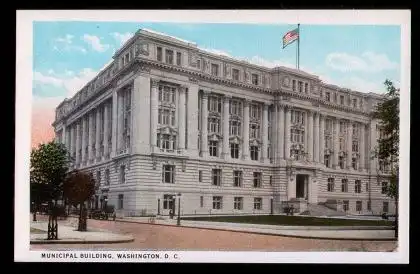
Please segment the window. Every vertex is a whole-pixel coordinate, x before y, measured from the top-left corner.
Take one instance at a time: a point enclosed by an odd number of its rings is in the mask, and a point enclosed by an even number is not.
[[[158,113],[158,124],[165,125],[170,125],[175,126],[175,112],[174,110],[164,109],[159,108]]]
[[[348,211],[349,209],[349,201],[348,200],[344,200],[343,203],[343,209],[344,211]]]
[[[344,96],[342,95],[340,95],[340,104],[343,105],[344,105]]]
[[[218,71],[219,67],[217,64],[211,64],[211,73],[213,76],[217,76],[219,75]]]
[[[328,178],[327,189],[328,192],[334,192],[334,178]]]
[[[181,66],[181,56],[182,56],[180,52],[177,52],[176,55],[176,64],[179,66]]]
[[[357,158],[354,158],[353,156],[352,161],[352,168],[355,170],[357,170]]]
[[[326,167],[330,167],[330,155],[324,155],[324,163]]]
[[[358,129],[358,125],[356,124],[352,124],[352,134],[356,136],[358,135],[359,130]]]
[[[232,79],[236,81],[239,81],[239,71],[238,69],[234,69],[233,67],[232,72]]]
[[[371,201],[367,201],[367,210],[370,211],[371,211]]]
[[[157,134],[157,147],[158,147],[164,150],[168,150],[170,151],[174,149],[175,149],[176,140],[176,136],[174,136],[166,134]]]
[[[163,170],[162,179],[164,183],[174,183],[175,167],[174,165],[163,165]]]
[[[261,116],[261,110],[259,105],[251,104],[250,109],[250,117],[255,119],[259,120]]]
[[[381,210],[385,213],[388,213],[389,209],[389,203],[384,201],[383,204],[383,210]]]
[[[387,194],[388,185],[387,182],[382,182],[382,186],[381,193],[383,194]]]
[[[197,59],[197,68],[199,68],[200,70],[201,66],[201,60],[199,59]]]
[[[209,150],[210,156],[217,157],[218,155],[218,142],[216,141],[209,141]]]
[[[241,102],[237,100],[231,100],[230,105],[230,114],[233,115],[241,116]]]
[[[169,64],[173,64],[173,52],[172,50],[168,50],[168,48],[165,52],[165,62]]]
[[[357,99],[353,99],[352,101],[353,103],[353,107],[356,108],[357,108]]]
[[[220,196],[213,196],[213,209],[222,209],[222,198],[224,197]]]
[[[259,126],[258,124],[251,124],[250,127],[250,138],[259,139],[260,135],[260,131]]]
[[[293,143],[299,143],[303,144],[304,142],[304,131],[300,129],[293,128],[289,131],[291,131],[290,137],[291,137],[290,141]]]
[[[97,180],[97,185],[100,185],[101,183],[101,171],[98,170],[96,174]]]
[[[202,172],[200,169],[199,174],[199,182],[202,182]]]
[[[260,188],[261,186],[261,182],[262,176],[261,172],[254,172],[253,175],[253,186],[256,188]]]
[[[209,112],[214,112],[221,113],[222,104],[221,99],[221,97],[215,96],[210,96],[208,102],[208,108]]]
[[[258,197],[259,198],[254,198],[254,210],[261,210],[262,208],[262,198]]]
[[[126,180],[125,175],[125,165],[121,165],[120,168],[120,183],[123,184],[125,183],[125,178]]]
[[[163,200],[163,209],[173,209],[174,201],[173,195],[169,194],[165,194]]]
[[[308,93],[308,83],[305,83],[305,93]]]
[[[221,185],[221,169],[212,169],[212,185],[219,186]]]
[[[348,180],[346,179],[342,179],[342,192],[348,192]]]
[[[296,91],[296,80],[293,80],[292,83],[292,90],[295,91]]]
[[[353,140],[352,143],[352,152],[358,152],[359,151],[358,146],[358,141],[357,140]]]
[[[157,47],[157,59],[158,61],[162,61],[162,48],[161,47]]]
[[[230,144],[231,152],[231,158],[236,159],[240,158],[239,157],[239,144],[230,143],[232,144]]]
[[[356,180],[355,183],[355,193],[361,193],[361,187],[362,189],[361,182],[360,180]]]
[[[203,208],[204,206],[204,197],[202,196],[200,196],[200,207]]]
[[[362,201],[356,201],[356,211],[360,212],[361,210],[362,212]]]
[[[272,175],[270,175],[269,178],[269,183],[271,187],[272,185]]]
[[[258,150],[259,150],[258,146],[250,146],[250,150],[251,160],[253,160],[257,161],[258,159]]]
[[[176,88],[174,87],[164,86],[160,85],[159,88],[159,100],[160,102],[175,103],[175,94]]]
[[[239,121],[234,120],[229,122],[230,130],[230,135],[233,136],[240,136],[241,134],[240,135],[241,126],[240,121]]]
[[[242,185],[242,171],[235,171],[233,172],[234,182],[234,186],[237,187],[241,187]]]
[[[243,208],[243,197],[234,197],[234,209],[238,210],[242,210]]]
[[[259,84],[258,81],[258,75],[256,74],[252,74],[252,84],[254,85],[258,85]]]
[[[302,92],[303,90],[303,85],[302,81],[298,81],[298,86],[299,92]]]
[[[341,169],[344,169],[344,156],[339,156],[339,157],[338,161],[339,159],[339,165]]]
[[[330,100],[330,92],[325,92],[325,100],[329,102]]]
[[[208,132],[211,133],[220,133],[220,119],[216,118],[209,118],[208,125]]]
[[[108,185],[110,184],[110,173],[109,169],[106,169],[105,172],[105,184]]]
[[[123,209],[124,207],[124,196],[123,194],[119,194],[118,197],[118,209]]]
[[[369,182],[366,182],[366,192],[369,192]]]

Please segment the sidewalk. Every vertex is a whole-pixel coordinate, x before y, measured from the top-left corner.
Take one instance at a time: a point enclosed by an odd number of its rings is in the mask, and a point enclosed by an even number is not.
[[[47,240],[48,222],[42,221],[36,222],[31,222],[30,227],[40,230],[45,231],[45,233],[30,233],[30,244],[51,244],[64,243],[69,244],[92,243],[119,243],[130,242],[134,241],[133,236],[113,233],[106,231],[97,229],[84,232],[77,231],[75,227],[59,223],[58,226],[58,240]]]
[[[394,230],[388,227],[379,226],[304,226],[288,226],[268,225],[256,224],[236,223],[214,222],[181,220],[181,227],[202,228],[219,230],[245,232],[269,235],[288,236],[295,237],[321,239],[340,240],[370,240],[391,241],[395,241],[394,234]],[[116,221],[146,223],[158,225],[176,226],[177,222],[176,218],[172,219],[165,217],[151,219],[148,217],[127,217],[118,219],[117,217]]]

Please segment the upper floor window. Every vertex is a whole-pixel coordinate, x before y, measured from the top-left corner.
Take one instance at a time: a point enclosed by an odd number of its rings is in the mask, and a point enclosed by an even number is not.
[[[233,115],[241,116],[241,102],[237,100],[231,100],[230,103],[230,114]]]
[[[256,188],[260,188],[261,186],[262,177],[262,173],[260,172],[253,172],[253,186]]]
[[[211,64],[211,74],[215,76],[218,76],[219,74],[219,68],[218,64]]]
[[[121,165],[120,168],[120,183],[123,184],[124,184],[126,179],[125,174],[125,165]]]
[[[256,74],[252,74],[252,84],[254,85],[258,85],[259,83],[258,79],[258,75]]]
[[[361,187],[362,189],[361,182],[360,180],[356,180],[355,183],[355,193],[361,193]]]
[[[176,88],[167,86],[159,86],[159,101],[161,102],[174,103],[175,101]]]
[[[329,102],[330,100],[330,92],[325,92],[325,100]]]
[[[340,95],[340,104],[343,105],[344,105],[344,95]]]
[[[176,55],[176,64],[179,66],[181,66],[181,62],[182,56],[181,52],[177,52]]]
[[[358,146],[358,141],[357,140],[353,140],[352,143],[352,152],[358,152],[359,151]]]
[[[174,183],[175,167],[174,165],[163,165],[162,176],[162,181],[165,183]]]
[[[342,179],[342,192],[348,192],[348,180],[346,179]]]
[[[298,86],[299,92],[302,92],[303,90],[303,85],[302,81],[298,81]]]
[[[174,55],[173,57],[174,53],[173,50],[166,49],[165,54],[165,56],[166,60],[165,58],[166,63],[171,64],[173,64],[173,59]]]
[[[325,131],[329,133],[332,133],[333,123],[334,122],[330,119],[326,119],[325,122]]]
[[[157,47],[157,59],[158,61],[162,61],[162,48],[161,47]]]
[[[250,127],[250,137],[253,138],[257,139],[260,138],[260,128],[258,124],[251,124]]]
[[[158,124],[166,125],[170,125],[174,126],[175,124],[175,111],[167,109],[159,109],[158,112]]]
[[[111,170],[107,169],[105,171],[105,185],[109,185],[110,183],[110,171]]]
[[[208,108],[210,112],[214,112],[221,113],[222,106],[221,99],[220,97],[214,96],[209,96],[208,103]]]
[[[343,169],[344,169],[344,156],[339,156],[339,160],[338,158],[340,168]]]
[[[305,124],[304,113],[302,111],[298,111],[295,110],[291,111],[291,123],[294,124],[300,124],[304,125]]]
[[[356,108],[357,108],[357,99],[355,98],[351,101],[353,101],[353,107]]]
[[[308,93],[308,83],[305,83],[305,93]]]
[[[339,130],[341,134],[344,134],[346,131],[346,123],[344,121],[340,121]]]
[[[242,185],[242,171],[238,171],[236,169],[233,173],[234,181],[234,186],[237,187],[241,187]]]
[[[334,192],[334,178],[328,178],[327,191],[330,192]]]
[[[209,134],[210,133],[220,133],[220,119],[216,118],[209,118],[208,127]]]
[[[102,171],[98,170],[96,175],[97,179],[97,184],[100,185],[101,183],[101,172]]]
[[[232,70],[232,79],[236,81],[239,81],[239,70],[234,68]]]
[[[239,157],[239,144],[232,143],[230,144],[231,154],[231,158],[236,159],[240,158]]]
[[[212,169],[212,184],[216,186],[220,186],[221,184],[221,169]]]
[[[250,152],[251,160],[256,160],[254,161],[258,160],[258,153],[259,149],[258,146],[250,146]]]
[[[230,135],[236,136],[240,136],[241,125],[240,121],[232,120],[233,121],[229,121],[230,131]]]
[[[250,109],[250,117],[254,119],[260,119],[261,115],[261,109],[259,105],[251,104]]]
[[[296,91],[296,80],[292,80],[292,90],[295,91]]]
[[[209,141],[209,152],[210,156],[217,157],[218,155],[218,142],[216,141]]]
[[[382,194],[387,194],[388,187],[388,183],[386,182],[382,182],[382,186],[381,191]]]

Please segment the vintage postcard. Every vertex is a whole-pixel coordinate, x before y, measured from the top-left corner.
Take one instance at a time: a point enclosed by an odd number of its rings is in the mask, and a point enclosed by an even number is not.
[[[163,262],[332,263],[408,263],[409,162],[410,54],[410,11],[304,10],[258,10],[92,11],[17,11],[15,261],[64,262]]]

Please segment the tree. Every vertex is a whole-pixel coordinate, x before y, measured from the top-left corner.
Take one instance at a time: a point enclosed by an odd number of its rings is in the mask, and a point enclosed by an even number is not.
[[[31,198],[34,208],[34,219],[36,219],[36,210],[41,203],[48,202],[50,206],[50,213],[52,209],[52,206],[56,206],[57,202],[62,196],[62,190],[63,184],[68,168],[68,164],[70,160],[66,147],[63,144],[52,141],[48,143],[39,145],[39,147],[32,150],[30,157],[30,180]]]
[[[80,209],[78,229],[80,231],[86,231],[87,227],[86,220],[86,212],[84,207],[84,203],[88,200],[94,195],[95,191],[95,180],[92,175],[87,173],[75,170],[75,171],[69,173],[64,183],[64,196],[68,201],[71,204],[76,206],[80,204]]]
[[[375,149],[374,153],[374,157],[378,158],[383,164],[391,168],[391,175],[389,185],[387,189],[387,194],[389,197],[394,199],[396,208],[395,225],[395,237],[398,237],[398,200],[399,170],[399,101],[400,89],[397,89],[391,81],[387,79],[384,84],[385,84],[387,90],[384,101],[378,104],[372,114],[372,117],[379,120],[379,125],[383,133],[381,137],[378,141],[378,145]]]

